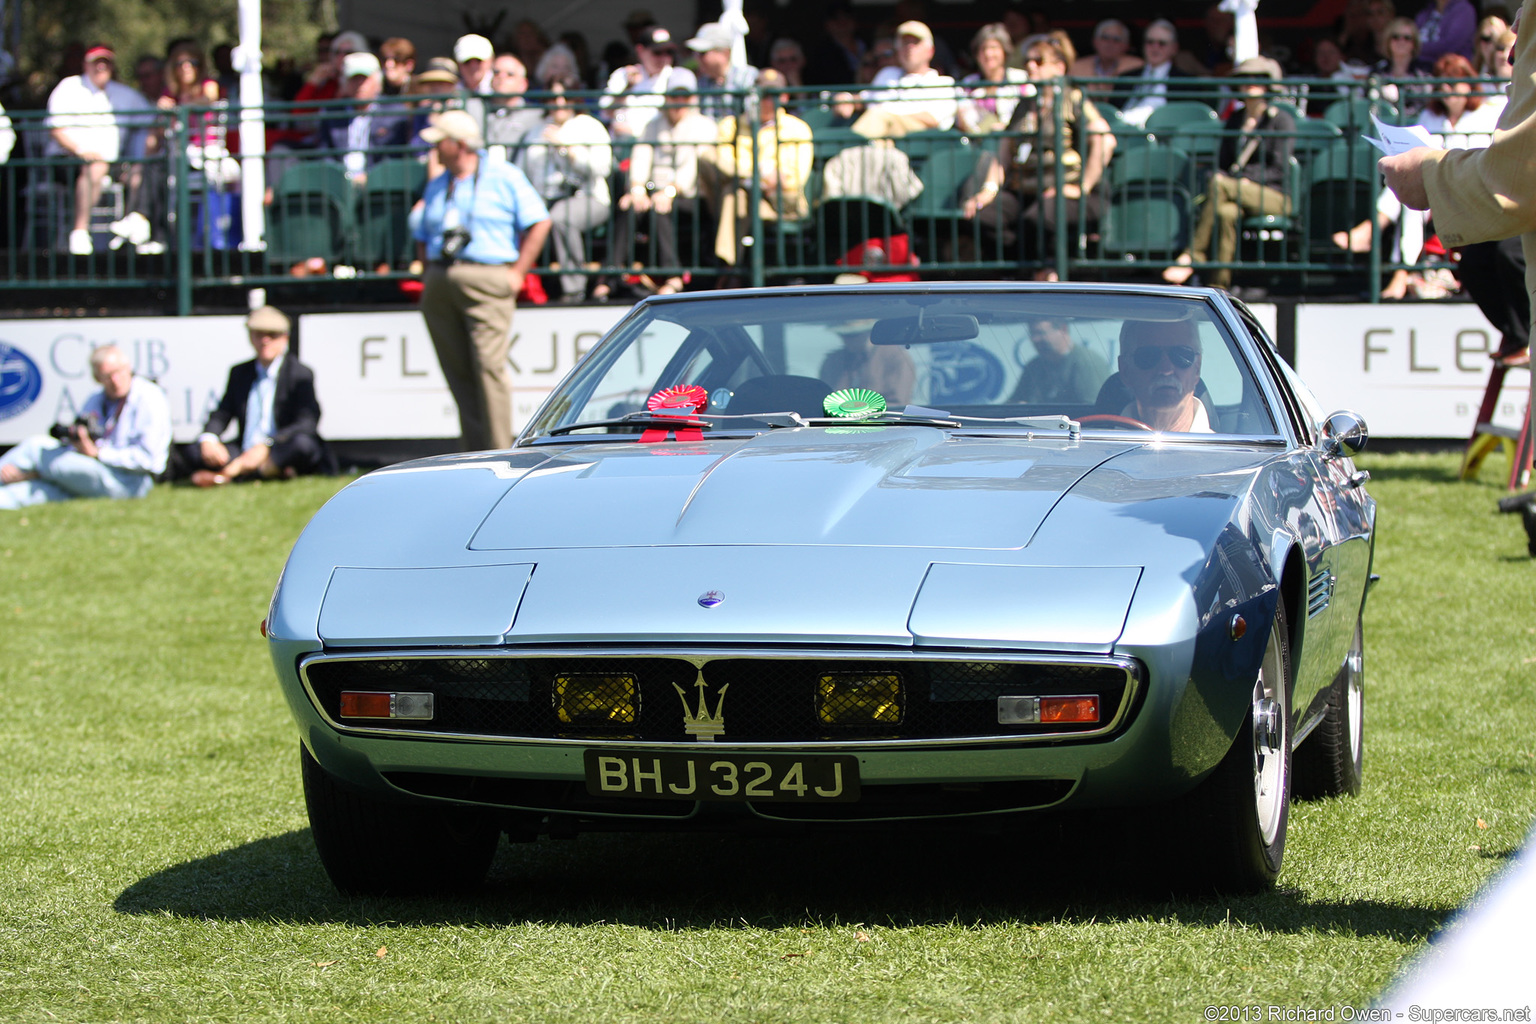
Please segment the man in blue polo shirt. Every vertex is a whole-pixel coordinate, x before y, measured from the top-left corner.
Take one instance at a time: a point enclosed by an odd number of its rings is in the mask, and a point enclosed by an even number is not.
[[[508,357],[515,298],[543,248],[551,226],[547,207],[521,170],[510,164],[483,159],[480,124],[465,111],[448,110],[420,134],[433,145],[446,171],[428,182],[423,199],[424,210],[416,231],[418,257],[425,265],[422,312],[444,375],[458,407],[464,451],[511,447],[511,383]]]

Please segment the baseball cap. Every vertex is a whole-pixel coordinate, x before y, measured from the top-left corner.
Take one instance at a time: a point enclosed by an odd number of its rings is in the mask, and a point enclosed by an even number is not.
[[[478,149],[484,144],[479,121],[465,110],[447,110],[438,114],[429,126],[421,130],[420,137],[429,143],[434,145],[444,139],[452,139]]]
[[[930,29],[926,24],[915,20],[910,20],[900,24],[896,31],[896,37],[909,36],[917,38],[929,44],[933,44],[933,37]]]
[[[245,323],[249,330],[281,334],[288,334],[290,330],[290,321],[288,317],[275,307],[270,305],[266,305],[250,312]]]
[[[654,51],[665,52],[675,52],[675,45],[669,31],[663,27],[654,26],[641,33],[638,44],[646,46]]]
[[[701,25],[694,38],[687,40],[687,47],[696,52],[706,52],[731,48],[734,44],[735,34],[720,22],[709,22]]]
[[[476,34],[466,34],[457,40],[454,47],[454,59],[461,64],[467,60],[478,59],[488,62],[494,58],[494,49],[491,43],[486,37]]]
[[[423,69],[413,77],[417,83],[434,83],[457,84],[459,80],[458,68],[456,62],[446,57],[433,57],[427,61]]]
[[[381,67],[377,58],[373,53],[366,51],[348,53],[343,60],[342,69],[344,78],[350,78],[356,76],[373,76],[381,74]]]

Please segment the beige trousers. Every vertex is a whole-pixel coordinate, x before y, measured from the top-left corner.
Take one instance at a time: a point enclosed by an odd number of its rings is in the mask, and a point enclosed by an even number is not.
[[[443,373],[458,408],[463,450],[468,451],[509,448],[512,442],[511,378],[509,361],[510,335],[515,303],[507,266],[458,263],[447,267],[431,263],[425,273],[421,309]]]
[[[1270,214],[1288,215],[1292,208],[1291,199],[1281,191],[1248,179],[1238,178],[1218,172],[1209,181],[1205,203],[1201,211],[1192,237],[1191,256],[1196,264],[1208,259],[1213,233],[1216,237],[1215,258],[1217,262],[1230,262],[1235,258],[1239,223],[1242,217]],[[1231,269],[1214,269],[1202,273],[1206,282],[1217,287],[1228,287],[1231,280]]]

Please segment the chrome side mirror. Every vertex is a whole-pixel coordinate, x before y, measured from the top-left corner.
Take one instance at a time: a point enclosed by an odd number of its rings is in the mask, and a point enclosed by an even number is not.
[[[1323,426],[1322,437],[1322,450],[1326,458],[1334,458],[1341,455],[1352,458],[1367,447],[1369,436],[1368,429],[1362,417],[1352,411],[1338,411],[1329,416]]]

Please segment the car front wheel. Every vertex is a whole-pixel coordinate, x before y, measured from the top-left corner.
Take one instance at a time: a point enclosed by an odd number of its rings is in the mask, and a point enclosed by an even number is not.
[[[499,838],[499,829],[489,815],[470,809],[381,801],[343,784],[319,765],[309,751],[301,745],[302,778],[311,829],[321,862],[336,888],[347,895],[390,895],[463,890],[481,884],[488,870]]]
[[[1277,609],[1259,673],[1253,683],[1247,717],[1227,754],[1210,777],[1191,794],[1187,822],[1196,845],[1184,863],[1193,870],[1191,882],[1226,892],[1252,892],[1271,887],[1280,871],[1285,846],[1292,778],[1290,693],[1291,675],[1288,628],[1283,606]]]

